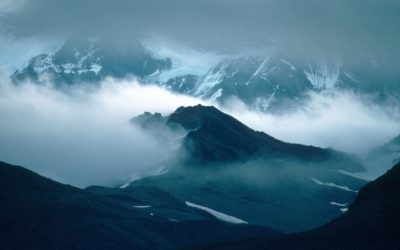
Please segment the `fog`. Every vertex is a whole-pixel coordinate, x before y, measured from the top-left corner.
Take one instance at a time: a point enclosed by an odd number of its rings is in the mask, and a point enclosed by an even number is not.
[[[399,110],[392,110],[395,105],[381,106],[371,104],[368,97],[358,95],[352,92],[338,92],[331,93],[309,93],[310,100],[305,106],[298,109],[295,112],[285,113],[281,115],[273,115],[249,110],[245,105],[236,100],[232,101],[226,111],[254,129],[265,132],[281,140],[289,142],[326,147],[332,147],[336,149],[363,157],[374,147],[382,145],[392,139],[400,133],[399,121]]]
[[[162,163],[165,159],[173,157],[172,153],[166,145],[128,122],[132,117],[146,111],[154,111],[166,113],[173,112],[179,105],[191,105],[198,104],[198,100],[182,96],[177,96],[155,87],[141,87],[134,80],[130,80],[118,82],[110,79],[105,81],[100,88],[96,89],[89,86],[74,87],[64,90],[55,90],[50,83],[46,86],[42,86],[28,83],[16,86],[3,81],[0,88],[0,160],[25,166],[44,175],[65,183],[70,183],[81,187],[93,184],[106,184],[130,175],[145,175],[153,172],[162,167]]]
[[[143,176],[151,174],[163,167],[166,160],[176,156],[169,145],[128,122],[131,118],[146,111],[157,112],[167,115],[180,106],[196,105],[200,103],[207,105],[213,104],[189,97],[175,94],[156,86],[143,86],[133,79],[121,80],[107,79],[101,83],[100,88],[85,84],[61,89],[54,88],[50,82],[43,85],[27,83],[15,85],[3,79],[0,86],[0,160],[21,165],[59,181],[82,187],[95,184],[110,185],[115,181],[128,176]],[[281,140],[324,147],[332,147],[336,149],[362,155],[372,148],[386,142],[399,133],[398,121],[383,112],[381,108],[368,105],[359,97],[344,93],[332,95],[312,95],[311,101],[305,108],[294,113],[279,116],[251,111],[239,103],[232,103],[229,108],[221,108],[256,130],[263,131]]]
[[[0,75],[2,76],[7,75],[13,72],[26,66],[31,58],[40,54],[53,53],[64,43],[65,37],[55,37],[51,35],[40,34],[17,39],[11,35],[6,33],[0,28]]]

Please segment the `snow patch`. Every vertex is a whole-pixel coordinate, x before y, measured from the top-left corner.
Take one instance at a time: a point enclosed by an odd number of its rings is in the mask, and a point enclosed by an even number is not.
[[[292,64],[285,60],[282,59],[279,61],[289,66],[292,71],[296,70],[296,66],[295,68]]]
[[[95,73],[97,75],[99,73],[102,68],[102,66],[98,64],[92,64],[90,70],[91,71]]]
[[[54,72],[59,73],[60,70],[58,68],[53,62],[53,56],[49,55],[47,55],[41,58],[35,58],[33,64],[33,69],[37,74],[41,74],[49,70],[53,70]]]
[[[149,205],[136,205],[132,207],[142,209],[148,208],[152,207]]]
[[[223,81],[223,78],[226,74],[225,70],[227,66],[228,65],[222,65],[220,70],[216,71],[218,72],[212,72],[216,69],[215,68],[211,69],[211,73],[206,75],[202,81],[197,86],[195,91],[195,95],[199,96],[203,96],[204,95],[215,86],[219,84]]]
[[[334,87],[338,80],[339,76],[339,68],[337,67],[329,67],[325,64],[323,64],[319,66],[314,68],[310,65],[308,65],[308,67],[304,69],[304,72],[307,78],[314,87],[315,89],[319,90],[326,89],[330,89]]]
[[[342,207],[346,207],[349,205],[347,203],[341,204],[343,203],[331,202],[329,203],[332,205]]]
[[[351,80],[352,81],[356,83],[359,83],[359,81],[357,80],[347,72],[344,71],[345,76]]]
[[[168,169],[165,168],[165,166],[160,166],[162,167],[158,168],[151,173],[152,174],[146,175],[141,175],[135,174],[125,177],[124,179],[128,180],[127,182],[119,187],[121,189],[127,188],[130,184],[131,183],[137,180],[139,180],[143,178],[143,177],[150,176],[156,176],[164,174],[168,172]]]
[[[273,92],[270,97],[266,99],[264,98],[257,98],[254,103],[253,105],[256,109],[261,111],[263,112],[267,111],[271,104],[274,99],[275,95],[275,92]]]
[[[209,101],[214,102],[222,95],[223,89],[221,88],[219,89],[214,93],[213,94],[209,99]]]
[[[74,64],[70,63],[66,63],[68,64],[64,64],[62,65],[64,73],[69,74],[73,72],[71,71],[73,71],[75,67]]]
[[[126,183],[122,185],[118,188],[123,189],[124,189],[128,187],[130,184],[130,182],[129,182],[127,183]]]
[[[240,219],[217,211],[210,208],[209,208],[186,201],[185,204],[190,207],[192,207],[205,211],[209,213],[218,219],[225,222],[237,224],[248,224],[247,222]]]
[[[247,86],[248,86],[252,79],[261,73],[261,71],[262,71],[269,60],[269,57],[265,58],[257,69],[245,84]]]
[[[316,184],[326,186],[337,188],[342,190],[351,192],[355,192],[357,193],[358,191],[350,189],[349,187],[345,186],[338,185],[334,183],[330,182],[323,182],[317,179],[313,178],[310,179],[316,183]]]
[[[343,212],[343,213],[348,211],[348,205],[347,203],[341,204],[343,203],[331,202],[330,203],[331,205],[340,207],[340,211]]]

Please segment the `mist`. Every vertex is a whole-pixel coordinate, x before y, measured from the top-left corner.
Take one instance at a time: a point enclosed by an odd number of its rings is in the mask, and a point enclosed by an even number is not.
[[[155,87],[148,87],[140,86],[135,80],[119,81],[109,79],[102,83],[101,87],[83,86],[62,90],[56,89],[50,83],[46,85],[39,85],[27,83],[20,85],[12,85],[3,81],[0,88],[0,160],[25,166],[39,173],[59,181],[82,187],[97,184],[110,185],[110,181],[114,181],[132,175],[147,175],[162,167],[162,163],[174,155],[166,145],[129,122],[132,117],[147,111],[155,111],[165,113],[173,112],[179,105],[195,105],[200,101],[187,97],[174,95]]]
[[[107,79],[98,86],[91,84],[75,85],[56,89],[50,81],[42,85],[27,82],[15,85],[4,79],[0,85],[0,160],[26,167],[46,176],[61,182],[83,187],[90,185],[116,185],[118,180],[124,180],[151,175],[160,171],[168,160],[178,156],[178,151],[173,151],[168,144],[129,122],[131,118],[145,112],[160,112],[164,115],[168,115],[180,106],[191,106],[199,104],[213,105],[230,114],[255,130],[262,131],[283,141],[325,147],[332,147],[339,150],[364,156],[370,149],[385,143],[400,133],[398,118],[393,117],[381,107],[368,104],[363,97],[344,92],[333,94],[310,94],[310,101],[304,108],[292,113],[281,115],[268,114],[255,111],[235,100],[229,106],[220,107],[216,104],[191,97],[174,94],[155,85],[142,85],[134,79],[119,80]]]
[[[329,147],[349,153],[355,154],[363,158],[372,148],[383,145],[396,136],[400,134],[399,117],[399,110],[394,108],[397,105],[391,105],[385,106],[375,105],[368,101],[370,97],[356,94],[354,92],[340,91],[335,92],[309,93],[309,100],[305,106],[300,108],[295,111],[278,115],[269,114],[262,112],[252,111],[238,100],[232,100],[224,110],[229,113],[252,128],[269,134],[283,141],[317,146],[325,148]]]
[[[17,39],[11,35],[6,33],[0,26],[0,75],[4,76],[10,74],[16,70],[26,67],[28,63],[31,58],[40,54],[53,53],[62,45],[66,38],[64,36],[56,37],[49,34],[39,34],[22,38]]]

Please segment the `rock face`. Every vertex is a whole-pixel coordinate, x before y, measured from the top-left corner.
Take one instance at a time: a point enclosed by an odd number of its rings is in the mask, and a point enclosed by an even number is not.
[[[179,128],[186,130],[186,134],[181,140],[182,150],[185,154],[185,158],[173,164],[165,174],[141,179],[130,184],[127,190],[145,186],[160,189],[184,200],[223,212],[253,224],[259,224],[274,228],[284,232],[297,232],[313,228],[323,224],[343,213],[351,201],[355,198],[357,191],[365,182],[339,173],[337,170],[362,171],[363,167],[356,158],[333,150],[282,142],[264,133],[252,130],[234,118],[213,107],[199,106],[182,107],[163,119],[166,127],[174,129]],[[152,130],[158,133],[159,128]]]
[[[278,239],[272,240],[256,240],[216,246],[213,248],[257,249],[263,248],[268,249],[398,249],[400,245],[400,164],[397,164],[384,175],[362,188],[354,202],[350,206],[348,212],[329,223],[312,231]]]
[[[187,206],[185,202],[181,201],[162,191],[154,188],[139,188],[132,192],[127,192],[122,189],[117,189],[94,187],[84,190],[61,184],[40,176],[24,168],[0,162],[0,195],[1,203],[0,224],[0,248],[5,249],[155,249],[166,249],[199,244],[257,236],[277,236],[278,232],[264,227],[241,224],[226,223],[219,220],[211,214],[199,209]]]

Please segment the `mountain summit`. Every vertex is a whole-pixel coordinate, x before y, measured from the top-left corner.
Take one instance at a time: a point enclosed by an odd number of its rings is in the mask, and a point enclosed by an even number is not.
[[[12,78],[17,81],[29,80],[38,81],[44,76],[48,76],[57,84],[79,84],[85,82],[97,82],[107,77],[124,78],[132,76],[140,79],[148,77],[152,74],[171,68],[171,60],[155,58],[150,51],[144,48],[142,44],[138,41],[123,42],[125,38],[121,37],[117,42],[112,38],[101,36],[88,37],[88,36],[75,35],[70,38],[62,45],[60,49],[53,54],[44,54],[36,56],[29,61],[28,66],[15,72]]]
[[[350,171],[363,171],[364,168],[360,165],[354,157],[345,154],[331,149],[324,149],[317,147],[283,142],[269,135],[262,132],[255,131],[228,114],[226,114],[212,106],[206,106],[199,105],[191,107],[181,107],[163,120],[156,114],[151,120],[165,121],[166,125],[170,127],[175,127],[179,126],[186,130],[188,134],[184,137],[183,144],[184,148],[190,153],[190,160],[203,164],[219,162],[240,161],[246,161],[251,159],[270,160],[298,160],[312,162],[336,161],[334,168],[339,169],[339,168]]]
[[[198,105],[190,107],[181,107],[167,117],[162,117],[158,114],[144,114],[132,120],[159,136],[160,126],[175,130],[186,131],[181,138],[181,148],[185,157],[173,163],[164,174],[141,179],[130,183],[126,188],[133,192],[136,188],[144,186],[157,188],[189,202],[201,205],[236,217],[253,224],[260,224],[285,232],[297,232],[316,227],[343,213],[348,204],[353,200],[358,190],[365,182],[341,173],[337,170],[346,170],[352,172],[365,170],[355,157],[334,150],[283,142],[264,133],[255,131],[231,116],[211,106]]]

